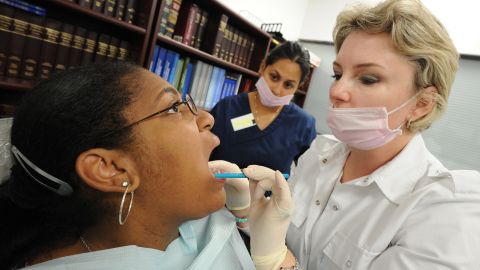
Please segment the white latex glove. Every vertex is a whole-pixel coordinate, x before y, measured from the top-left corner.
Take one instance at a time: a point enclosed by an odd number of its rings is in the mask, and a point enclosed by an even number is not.
[[[250,196],[249,181],[245,178],[227,178],[225,182],[226,200],[226,204],[228,209],[233,211],[234,215],[238,216],[242,216],[246,215],[245,210],[248,214],[248,209],[250,205]],[[210,170],[214,173],[240,173],[242,172],[236,164],[221,160],[209,161],[209,166]]]
[[[287,252],[285,241],[286,236],[294,206],[290,191],[287,182],[281,173],[262,166],[252,165],[243,170],[250,180],[250,184],[254,189],[249,217],[250,227],[250,241],[252,258],[256,266],[256,269],[278,269],[280,265],[284,260]],[[265,191],[271,191],[272,195],[268,198],[264,198]]]

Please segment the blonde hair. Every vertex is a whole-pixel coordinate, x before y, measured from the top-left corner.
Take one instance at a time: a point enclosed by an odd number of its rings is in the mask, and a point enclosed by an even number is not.
[[[439,118],[446,109],[448,99],[458,66],[458,53],[445,28],[431,12],[418,0],[387,0],[373,7],[362,5],[355,5],[343,11],[338,15],[333,33],[333,38],[337,54],[348,34],[358,30],[370,33],[390,33],[395,48],[414,65],[416,70],[413,83],[417,92],[428,86],[435,86],[438,91],[434,99],[435,104],[430,112],[424,116],[409,123],[407,127],[410,132],[419,132],[428,128],[432,122]],[[419,96],[426,100],[432,99],[431,93],[423,93]]]

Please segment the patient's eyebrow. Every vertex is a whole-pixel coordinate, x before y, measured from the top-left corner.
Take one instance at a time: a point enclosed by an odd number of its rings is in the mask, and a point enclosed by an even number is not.
[[[158,104],[162,98],[165,94],[169,94],[175,96],[175,97],[179,97],[179,95],[178,91],[174,88],[170,86],[167,86],[161,90],[157,96],[154,101],[154,104]]]

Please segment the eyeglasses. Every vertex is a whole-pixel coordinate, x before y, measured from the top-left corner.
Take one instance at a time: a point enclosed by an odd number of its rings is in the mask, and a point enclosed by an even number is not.
[[[198,110],[193,100],[189,94],[185,94],[185,100],[180,102],[176,102],[172,105],[164,109],[157,112],[151,114],[145,117],[119,129],[115,130],[115,132],[122,131],[120,130],[126,129],[141,123],[161,114],[167,111],[172,110],[175,112],[179,112],[179,106],[184,105],[186,105],[193,115],[198,115]]]

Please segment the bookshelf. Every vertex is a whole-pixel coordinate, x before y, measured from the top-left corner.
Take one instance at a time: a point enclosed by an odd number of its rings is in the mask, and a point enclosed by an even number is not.
[[[161,47],[177,56],[185,68],[178,71],[184,74],[190,65],[192,73],[197,63],[208,71],[201,70],[208,81],[201,81],[196,84],[193,75],[185,88],[189,91],[200,86],[204,86],[203,101],[206,97],[207,88],[221,90],[222,85],[231,94],[250,90],[258,76],[260,64],[268,52],[271,41],[270,35],[254,25],[221,3],[214,0],[205,1],[201,0],[8,0],[27,3],[30,7],[43,9],[45,16],[32,15],[27,9],[13,8],[0,0],[0,22],[0,46],[0,54],[6,54],[6,60],[0,67],[0,117],[11,116],[22,95],[34,86],[37,82],[50,76],[51,72],[93,62],[127,60],[149,69],[157,59],[156,52]],[[191,44],[184,42],[171,19],[185,20],[191,6],[195,6],[195,22],[197,28],[202,28],[202,35],[190,30],[190,34],[197,34],[203,41],[190,35]],[[10,58],[15,52],[9,50],[14,35],[26,37],[15,53],[20,55],[19,69],[15,75],[7,74]],[[28,46],[32,47],[31,40],[37,42],[37,50],[29,56],[37,56],[36,70],[31,78],[24,79]],[[16,33],[16,20],[26,21],[27,32],[38,23],[42,36],[33,37],[33,33]],[[55,46],[53,54],[58,58],[63,53],[62,60],[50,59],[50,70],[45,71],[42,64],[46,55],[44,48]],[[129,5],[135,9],[133,20],[126,19],[127,14],[118,14],[119,6],[125,12]],[[48,36],[52,33],[49,29],[54,29],[57,34],[48,43]],[[15,11],[9,15],[1,17],[6,8]],[[210,80],[222,78],[218,85],[210,85]],[[170,75],[178,85],[183,77]],[[75,45],[79,35],[84,41],[80,47]],[[113,5],[113,12],[107,13],[107,5]],[[77,65],[66,64],[79,57]],[[21,13],[29,14],[33,19],[27,16],[19,17]],[[120,58],[122,50],[127,57]],[[53,21],[57,23],[56,28],[51,25]],[[111,57],[111,52],[115,52],[115,57]],[[10,18],[7,23],[4,18]]]
[[[303,108],[304,103],[306,98],[312,76],[316,67],[315,65],[311,64],[310,65],[310,72],[307,76],[304,81],[299,87],[295,93],[292,101],[300,107]]]
[[[150,71],[154,72],[168,80],[170,72],[166,67],[170,68],[169,54],[174,54],[175,62],[180,60],[180,64],[184,67],[172,72],[187,73],[187,62],[196,66],[191,76],[204,78],[208,82],[201,81],[196,83],[195,78],[187,82],[191,85],[184,86],[183,79],[175,79],[171,76],[169,82],[181,92],[189,91],[199,107],[209,110],[219,99],[224,97],[223,93],[213,97],[213,102],[209,102],[209,87],[215,90],[215,80],[219,80],[218,85],[223,83],[225,87],[217,91],[224,92],[229,78],[235,82],[234,90],[230,91],[227,95],[235,94],[239,92],[249,91],[254,82],[259,76],[259,70],[261,62],[268,52],[271,40],[270,35],[245,19],[218,1],[184,0],[162,0],[157,4],[157,8],[151,44],[150,54],[146,56],[145,63],[151,63]],[[220,79],[216,76],[217,72],[221,74]],[[177,62],[170,64],[175,68]],[[162,54],[163,49],[168,52]],[[200,88],[200,93],[195,92]],[[196,94],[201,96],[196,98]]]
[[[0,53],[5,53],[8,61],[8,57],[13,54],[13,49],[9,49],[16,29],[12,30],[15,19],[25,21],[29,32],[37,24],[40,33],[38,37],[28,32],[16,52],[20,58],[18,66],[26,65],[27,52],[34,41],[39,49],[33,54],[38,56],[36,67],[31,78],[25,79],[21,70],[11,77],[7,72],[7,63],[0,67],[4,69],[0,76],[0,116],[10,116],[11,108],[17,105],[22,95],[49,74],[40,77],[42,57],[47,54],[43,51],[49,33],[46,29],[53,24],[47,25],[47,21],[56,21],[59,28],[57,36],[48,46],[54,46],[51,54],[56,55],[49,60],[52,67],[51,72],[65,68],[73,67],[75,65],[68,65],[73,56],[75,38],[79,36],[82,43],[77,56],[78,62],[76,66],[94,62],[125,60],[147,67],[145,59],[149,52],[151,36],[158,0],[19,0],[28,4],[27,8],[14,8],[0,0],[0,8],[3,8],[3,13],[14,14],[2,18],[4,24],[7,17],[12,22],[8,29],[0,28],[1,42],[6,46],[0,46]],[[90,33],[92,38],[90,60],[83,60]],[[32,13],[32,9],[42,9],[46,15],[40,16]],[[94,9],[96,2],[103,4],[100,8]],[[62,61],[57,59],[63,48]],[[64,32],[66,38],[65,43],[61,44]],[[111,12],[107,12],[107,5],[110,5]],[[131,8],[128,14],[122,14],[127,12],[127,8]],[[84,29],[82,35],[78,29]],[[9,108],[7,110],[1,109],[5,107]]]
[[[195,0],[183,0],[182,4],[193,2],[208,12],[210,16],[206,28],[205,33],[216,32],[218,28],[218,17],[222,14],[228,15],[228,23],[234,26],[255,38],[255,47],[251,59],[250,65],[246,68],[236,65],[229,64],[227,61],[222,61],[222,59],[205,52],[201,49],[197,49],[185,45],[172,39],[159,34],[161,25],[161,18],[163,11],[159,8],[164,7],[166,0],[159,0],[157,15],[155,23],[156,24],[153,37],[158,45],[164,45],[188,54],[199,59],[207,61],[215,65],[223,66],[232,69],[238,68],[238,72],[258,77],[258,72],[261,62],[268,52],[271,40],[270,35],[245,19],[238,14],[219,2],[214,0],[207,1]],[[148,63],[152,62],[153,50],[150,50],[150,54],[145,61]],[[248,70],[252,71],[249,74]],[[205,42],[209,43],[210,41]]]

